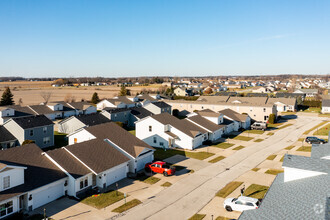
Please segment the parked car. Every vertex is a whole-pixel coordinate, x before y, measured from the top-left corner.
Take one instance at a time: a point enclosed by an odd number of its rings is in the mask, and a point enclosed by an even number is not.
[[[164,175],[165,176],[174,175],[175,173],[175,167],[168,165],[166,162],[158,161],[153,163],[148,163],[145,165],[145,169],[147,172],[151,171],[155,173],[160,173]]]
[[[260,203],[261,202],[257,199],[249,197],[243,196],[241,196],[237,198],[229,198],[224,201],[224,208],[228,211],[242,211],[240,212],[247,210],[256,209],[259,207]]]
[[[267,123],[265,122],[256,122],[251,125],[251,130],[255,129],[256,130],[263,130],[263,131],[267,129]]]
[[[306,143],[311,144],[321,144],[328,143],[323,139],[322,139],[315,137],[313,137],[309,136],[311,137],[306,137],[306,140],[305,138]]]

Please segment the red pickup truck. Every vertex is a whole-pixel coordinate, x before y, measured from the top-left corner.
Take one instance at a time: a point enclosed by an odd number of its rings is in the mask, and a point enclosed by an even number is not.
[[[145,169],[147,172],[151,171],[156,173],[160,173],[164,175],[164,176],[173,175],[175,174],[175,167],[172,167],[167,164],[165,163],[167,162],[158,161],[153,163],[148,163],[145,165]]]

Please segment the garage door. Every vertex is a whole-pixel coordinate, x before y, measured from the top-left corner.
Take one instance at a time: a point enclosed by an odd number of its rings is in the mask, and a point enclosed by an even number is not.
[[[144,169],[146,163],[152,162],[153,158],[153,153],[151,152],[147,154],[140,158],[138,156],[137,161],[137,171]]]
[[[64,195],[64,184],[65,183],[61,182],[57,184],[57,185],[46,188],[43,190],[32,195],[33,197],[33,209],[37,208],[43,205],[53,201]]]
[[[109,185],[118,181],[126,177],[127,176],[126,173],[126,166],[127,168],[126,163],[125,165],[116,169],[115,169],[112,171],[108,173],[107,174],[107,186],[109,186]]]

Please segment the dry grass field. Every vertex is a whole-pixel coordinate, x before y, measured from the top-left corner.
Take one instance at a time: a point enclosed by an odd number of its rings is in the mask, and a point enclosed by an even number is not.
[[[55,88],[51,86],[51,82],[47,81],[34,82],[26,81],[19,81],[15,82],[0,82],[0,96],[5,87],[9,86],[14,96],[15,103],[18,103],[18,100],[21,98],[23,102],[23,105],[27,105],[38,104],[44,101],[41,95],[43,93],[51,93],[51,97],[49,101],[64,101],[65,97],[68,96],[74,97],[76,101],[80,101],[82,99],[86,100],[90,100],[94,92],[97,92],[100,98],[100,99],[107,98],[111,98],[118,95],[120,87],[114,86],[103,86],[77,87],[61,87]],[[128,87],[129,90],[131,90],[131,94],[134,95],[144,89],[155,91],[162,86],[158,83],[157,85]]]

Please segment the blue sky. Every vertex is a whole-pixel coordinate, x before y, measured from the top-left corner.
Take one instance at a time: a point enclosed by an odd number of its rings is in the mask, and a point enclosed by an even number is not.
[[[68,76],[98,76],[111,77],[134,76],[179,76],[188,75],[192,76],[215,75],[281,74],[294,73],[309,74],[330,73],[330,1],[326,0],[262,0],[258,1],[244,0],[154,0],[147,1],[137,0],[100,1],[96,0],[85,1],[71,0],[36,1],[24,0],[20,1],[10,0],[1,0],[0,5],[0,76],[46,77],[51,76],[63,77]]]

